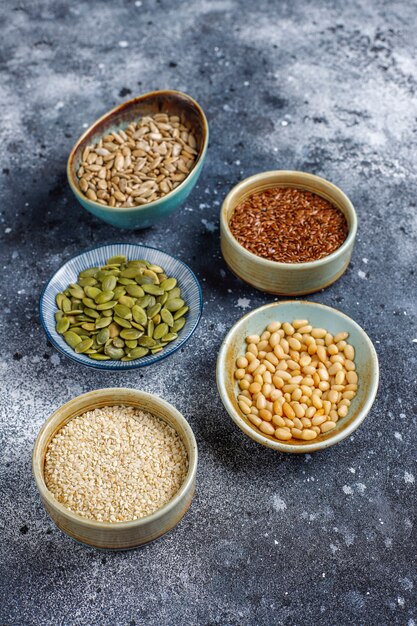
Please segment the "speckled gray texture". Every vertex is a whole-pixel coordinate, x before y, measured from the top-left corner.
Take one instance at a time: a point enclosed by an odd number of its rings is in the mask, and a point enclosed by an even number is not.
[[[416,625],[416,412],[417,312],[416,307],[417,193],[415,160],[417,133],[416,3],[404,1],[239,2],[235,0],[74,2],[14,0],[1,8],[2,36],[0,75],[2,200],[1,205],[1,338],[0,507],[1,542],[0,623],[10,625],[273,625]],[[222,199],[232,185],[247,175],[272,168],[301,169],[324,176],[342,187],[357,208],[360,226],[352,263],[340,282],[309,299],[338,307],[362,325],[376,344],[381,364],[381,388],[372,412],[354,436],[326,452],[311,456],[281,456],[246,439],[224,412],[215,387],[215,357],[226,330],[247,310],[272,300],[231,276],[219,253],[218,211]],[[84,391],[112,385],[139,388],[159,394],[182,411],[194,429],[200,452],[197,494],[188,515],[172,533],[156,543],[129,553],[102,553],[76,544],[56,529],[43,510],[31,476],[31,451],[39,427],[57,406]],[[205,313],[197,332],[184,349],[156,366],[124,375],[84,369],[58,355],[47,343],[37,316],[37,300],[44,281],[71,255],[92,245],[117,240],[148,243],[181,257],[199,275],[204,291]],[[120,232],[94,219],[76,203],[65,181],[66,156],[84,127],[126,97],[159,88],[177,88],[192,94],[206,110],[211,129],[211,144],[199,186],[174,217],[145,232]]]

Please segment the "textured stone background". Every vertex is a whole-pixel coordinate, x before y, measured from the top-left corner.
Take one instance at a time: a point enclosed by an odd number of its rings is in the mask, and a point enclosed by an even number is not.
[[[415,152],[417,141],[416,3],[404,0],[257,2],[231,0],[74,2],[14,0],[1,6],[2,38],[0,68],[2,202],[0,207],[1,263],[1,335],[0,510],[1,542],[0,623],[10,625],[104,624],[131,625],[371,625],[417,625],[416,588],[416,358],[417,354],[416,261],[417,233]],[[215,357],[226,330],[247,310],[272,300],[232,277],[219,254],[218,214],[220,202],[232,185],[249,174],[272,168],[301,169],[322,175],[344,188],[357,208],[361,225],[352,263],[340,282],[309,299],[338,307],[364,327],[376,344],[382,368],[379,397],[364,425],[347,441],[316,456],[282,457],[246,439],[224,412],[215,388]],[[200,448],[198,490],[191,510],[176,530],[153,545],[128,553],[102,553],[77,545],[54,527],[41,506],[31,475],[31,451],[39,427],[55,408],[81,392],[112,385],[135,387],[159,394],[181,409],[194,429]],[[120,239],[151,244],[179,256],[197,272],[205,292],[205,313],[198,330],[184,350],[156,366],[123,375],[85,370],[60,356],[47,343],[37,316],[38,295],[45,281],[67,258],[89,246]],[[65,179],[65,160],[78,135],[99,115],[130,96],[168,86],[189,92],[204,106],[211,128],[211,143],[201,183],[175,217],[146,232],[118,232],[83,211],[71,194]]]

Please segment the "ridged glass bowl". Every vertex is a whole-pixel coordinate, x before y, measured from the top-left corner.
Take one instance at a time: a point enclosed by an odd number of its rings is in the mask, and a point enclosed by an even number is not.
[[[50,279],[43,290],[40,299],[40,319],[48,339],[57,350],[72,360],[84,365],[104,370],[127,370],[146,366],[157,362],[167,357],[184,345],[194,332],[202,315],[203,301],[201,288],[198,280],[192,270],[182,261],[158,249],[138,244],[118,243],[113,243],[92,248],[73,257],[64,264]],[[94,361],[84,354],[78,354],[67,344],[62,336],[55,329],[56,324],[54,315],[57,310],[55,298],[58,293],[66,289],[70,283],[75,283],[80,272],[88,268],[103,265],[107,259],[116,255],[125,255],[129,260],[144,259],[163,268],[169,277],[176,277],[184,300],[189,309],[185,317],[186,322],[177,339],[173,341],[160,352],[156,354],[149,354],[139,359],[125,362],[119,361]]]

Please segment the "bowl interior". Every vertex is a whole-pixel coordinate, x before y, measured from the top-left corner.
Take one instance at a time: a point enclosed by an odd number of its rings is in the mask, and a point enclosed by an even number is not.
[[[130,522],[124,522],[117,525],[118,529],[123,526],[145,524],[148,520],[153,519],[166,509],[173,501],[178,499],[187,488],[189,481],[193,479],[197,462],[197,446],[193,432],[187,421],[172,405],[158,397],[148,393],[125,388],[110,388],[93,391],[79,396],[68,402],[55,411],[45,423],[40,432],[36,441],[33,454],[33,466],[35,479],[42,495],[65,515],[79,520],[82,524],[102,527],[115,528],[114,524],[106,522],[99,522],[85,518],[67,509],[57,501],[47,488],[44,478],[44,467],[46,452],[50,442],[58,431],[72,419],[88,411],[107,406],[124,405],[133,406],[148,411],[164,420],[175,429],[181,438],[187,451],[189,466],[187,475],[179,490],[172,500],[149,516]]]
[[[219,354],[217,372],[219,391],[226,409],[232,418],[245,433],[260,443],[279,450],[307,452],[326,447],[342,439],[353,431],[367,414],[374,400],[378,385],[378,362],[376,352],[369,338],[356,322],[337,310],[323,305],[305,301],[288,301],[267,305],[255,310],[245,316],[235,324],[226,337]],[[237,384],[233,376],[236,358],[245,352],[245,337],[251,334],[261,334],[272,321],[290,322],[295,319],[308,319],[313,326],[325,328],[333,334],[344,331],[350,333],[347,341],[354,346],[356,370],[359,378],[357,394],[351,404],[347,416],[337,422],[337,427],[328,433],[320,435],[317,439],[310,443],[293,440],[289,443],[281,443],[274,438],[262,433],[253,427],[239,409],[237,402]]]
[[[198,280],[190,268],[181,261],[160,250],[146,246],[135,244],[116,243],[97,247],[79,254],[68,261],[54,274],[45,287],[40,300],[40,314],[42,323],[49,340],[58,350],[73,360],[88,366],[100,369],[117,370],[126,370],[149,365],[170,355],[183,345],[190,337],[196,328],[201,317],[203,304],[201,290]],[[55,300],[57,293],[63,290],[71,283],[76,282],[79,273],[87,268],[102,265],[110,256],[125,254],[129,260],[138,259],[145,259],[164,268],[168,275],[176,278],[184,299],[189,308],[186,317],[186,323],[178,334],[178,338],[164,348],[161,352],[154,355],[149,354],[137,360],[128,362],[114,361],[95,361],[82,354],[77,354],[66,343],[62,336],[56,332],[54,315],[57,309]]]
[[[228,233],[235,243],[245,252],[256,258],[261,258],[248,251],[233,237],[229,225],[230,220],[237,205],[243,202],[250,196],[274,187],[291,187],[312,192],[327,200],[342,212],[346,216],[349,232],[348,237],[342,245],[334,254],[344,246],[356,231],[356,215],[349,199],[338,187],[320,177],[303,172],[282,170],[278,171],[265,172],[246,179],[233,188],[226,198],[222,208],[223,224],[226,228]],[[287,267],[296,267],[304,264],[288,264],[278,263]],[[329,255],[326,259],[333,255]]]
[[[77,193],[81,194],[78,185],[76,173],[81,163],[82,153],[87,146],[95,143],[104,135],[116,130],[126,128],[132,121],[136,121],[147,115],[154,115],[158,113],[165,113],[180,117],[181,122],[191,128],[196,140],[198,153],[194,168],[200,160],[205,151],[207,135],[207,124],[204,114],[197,103],[190,97],[180,92],[170,91],[155,91],[130,100],[110,111],[96,121],[78,140],[70,156],[68,171],[70,181]],[[132,208],[142,208],[149,205],[140,205]],[[97,203],[102,210],[107,207]]]

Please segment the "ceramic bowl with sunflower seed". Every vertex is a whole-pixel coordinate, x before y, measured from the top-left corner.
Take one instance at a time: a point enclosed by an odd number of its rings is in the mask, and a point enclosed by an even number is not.
[[[43,290],[40,300],[40,318],[47,337],[56,349],[71,359],[84,365],[101,369],[124,370],[150,365],[168,356],[180,348],[191,336],[199,323],[203,306],[201,287],[195,275],[185,263],[158,249],[136,244],[115,243],[92,248],[68,260],[50,279]]]

